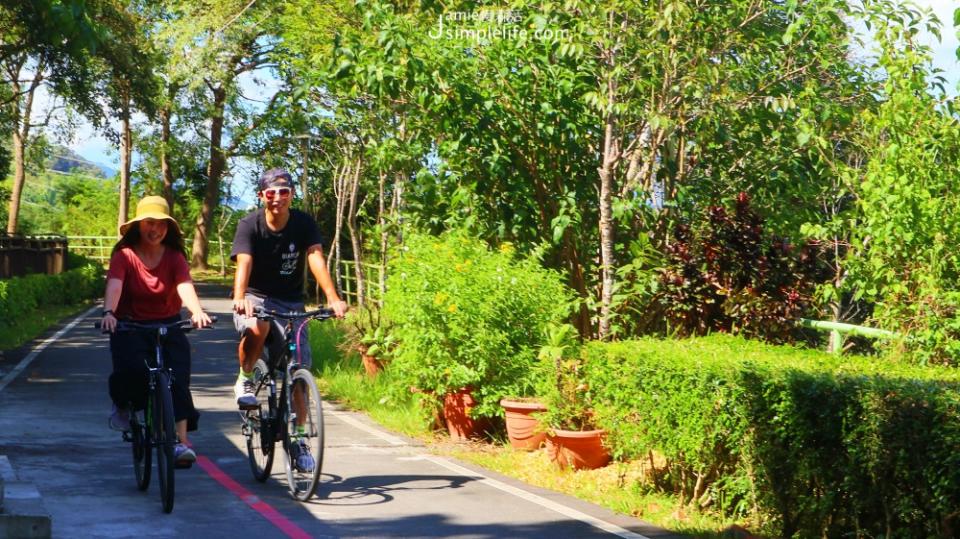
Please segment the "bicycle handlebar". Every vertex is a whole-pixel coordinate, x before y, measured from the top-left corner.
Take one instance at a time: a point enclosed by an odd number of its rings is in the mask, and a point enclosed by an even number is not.
[[[169,323],[143,323],[127,320],[117,320],[116,331],[152,330],[179,328],[188,331],[193,330],[192,320],[188,318]],[[211,324],[215,324],[218,320],[218,316],[210,315]],[[96,329],[101,329],[102,321],[97,321],[93,324]]]
[[[265,309],[261,307],[254,308],[254,314],[258,319],[267,320],[275,319],[289,321],[301,320],[311,318],[313,319],[324,320],[335,317],[335,313],[332,309],[320,308],[315,310],[304,312],[282,312]]]

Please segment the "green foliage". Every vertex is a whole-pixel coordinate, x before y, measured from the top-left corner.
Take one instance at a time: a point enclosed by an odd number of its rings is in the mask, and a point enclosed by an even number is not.
[[[638,458],[653,450],[666,458],[655,473],[659,487],[681,492],[686,500],[741,515],[756,511],[772,519],[773,534],[780,537],[843,536],[927,537],[944,535],[956,521],[955,509],[960,505],[960,458],[954,449],[960,441],[960,374],[951,370],[914,367],[871,358],[837,356],[787,347],[774,347],[724,335],[681,341],[638,340],[611,344],[589,343],[585,349],[586,380],[593,388],[597,422],[608,430],[615,455]]]
[[[68,270],[82,268],[87,266],[102,265],[94,259],[90,258],[68,250],[66,259],[65,268]]]
[[[565,430],[589,430],[595,428],[592,392],[585,375],[583,362],[579,356],[580,346],[576,339],[577,335],[575,328],[568,324],[559,325],[551,324],[546,328],[545,343],[540,349],[538,356],[539,362],[536,385],[538,397],[547,405],[547,411],[541,414],[541,418],[549,427]]]
[[[30,2],[8,1],[0,2],[0,65],[18,67],[12,76],[17,77],[27,56],[41,61],[46,65],[47,77],[55,94],[67,98],[71,105],[99,125],[103,114],[102,103],[97,100],[103,93],[103,88],[98,86],[107,71],[122,73],[130,85],[127,90],[138,101],[148,105],[152,94],[152,65],[139,38],[141,21],[134,9],[127,10],[123,4],[110,0],[39,0]],[[4,72],[3,83],[10,83]]]
[[[745,193],[739,193],[730,209],[723,206],[709,206],[702,221],[681,222],[675,227],[673,240],[667,247],[667,260],[660,276],[661,284],[657,298],[672,331],[682,336],[701,335],[711,331],[734,332],[775,341],[790,341],[796,333],[796,319],[808,313],[815,286],[829,277],[824,264],[819,260],[818,246],[812,243],[795,247],[782,238],[770,235],[765,229],[765,222],[752,207],[750,197]]]
[[[398,343],[393,333],[393,325],[384,317],[381,309],[372,303],[351,310],[347,315],[344,323],[345,329],[345,337],[342,344],[346,353],[354,351],[376,357],[383,362],[389,361]]]
[[[856,214],[842,216],[849,224],[852,241],[847,263],[851,276],[845,290],[875,304],[874,315],[878,325],[909,336],[905,342],[897,344],[909,352],[911,358],[922,363],[957,364],[960,357],[960,294],[960,254],[955,247],[960,234],[960,215],[955,211],[960,201],[955,179],[960,175],[960,126],[956,119],[956,103],[930,88],[930,50],[913,45],[913,36],[924,20],[917,16],[906,20],[878,20],[875,36],[881,50],[878,65],[889,75],[882,92],[882,105],[875,111],[865,111],[860,119],[862,129],[857,141],[869,158],[865,166],[845,169],[857,195]]]
[[[421,413],[416,396],[411,394],[391,370],[386,370],[373,379],[362,374],[359,355],[352,351],[347,351],[343,345],[347,329],[343,321],[331,320],[323,322],[311,322],[310,341],[314,357],[314,370],[320,378],[319,382],[323,396],[351,408],[364,410],[375,420],[390,428],[411,436],[421,436],[430,430]]]
[[[0,330],[16,327],[23,313],[29,313],[41,306],[74,304],[97,297],[103,292],[104,280],[104,271],[101,265],[92,264],[70,270],[57,275],[35,274],[0,281]]]
[[[51,234],[112,236],[116,234],[118,201],[116,180],[109,180],[78,174],[57,174],[50,171],[27,176],[20,215],[20,232],[27,234]]]
[[[437,238],[418,233],[407,234],[404,246],[391,263],[384,303],[385,315],[396,325],[394,334],[398,343],[390,366],[406,384],[442,400],[444,394],[470,385],[478,402],[474,412],[477,416],[493,416],[502,412],[498,404],[500,397],[530,395],[534,388],[536,356],[547,324],[561,321],[569,313],[570,295],[555,272],[543,269],[533,259],[517,259],[508,246],[492,252],[484,243],[456,230]]]

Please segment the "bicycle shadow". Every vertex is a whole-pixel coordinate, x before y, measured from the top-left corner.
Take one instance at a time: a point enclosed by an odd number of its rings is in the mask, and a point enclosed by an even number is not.
[[[420,474],[396,475],[372,475],[345,478],[339,475],[323,473],[315,497],[307,503],[322,505],[378,505],[395,500],[394,492],[409,491],[457,489],[480,478],[454,475],[424,475]]]

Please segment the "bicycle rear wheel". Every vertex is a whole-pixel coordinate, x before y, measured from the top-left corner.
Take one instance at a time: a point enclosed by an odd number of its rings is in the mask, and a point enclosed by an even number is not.
[[[131,419],[130,423],[131,427],[130,435],[132,443],[133,462],[137,486],[139,490],[144,491],[149,487],[151,476],[152,455],[151,450],[149,429],[146,423],[141,419],[140,412],[131,412]]]
[[[154,440],[157,450],[157,464],[160,486],[160,492],[163,510],[166,514],[173,510],[174,500],[174,446],[177,440],[169,374],[165,372],[158,372],[157,377],[157,383],[153,393],[153,418]]]
[[[254,478],[260,482],[265,482],[270,476],[275,453],[277,411],[276,406],[276,398],[271,396],[270,387],[267,382],[269,375],[269,370],[266,363],[260,358],[254,367],[255,393],[258,404],[258,408],[244,411],[244,422],[243,431],[246,441],[248,459]]]
[[[290,412],[284,436],[287,480],[290,493],[294,498],[303,501],[308,500],[316,491],[321,472],[324,447],[324,429],[321,398],[312,374],[307,369],[298,369],[293,375],[290,381],[290,390],[286,396]],[[305,433],[298,435],[293,394],[298,391],[303,397],[306,413],[303,424]],[[308,450],[314,461],[312,469],[298,466],[297,460],[303,452],[304,447]]]

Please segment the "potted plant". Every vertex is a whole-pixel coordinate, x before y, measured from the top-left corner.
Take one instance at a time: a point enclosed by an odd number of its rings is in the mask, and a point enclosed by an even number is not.
[[[396,342],[390,325],[384,318],[379,308],[374,305],[360,307],[354,310],[348,315],[346,336],[342,344],[344,350],[348,352],[355,351],[360,355],[363,366],[367,376],[374,377],[381,371],[396,346]]]
[[[602,467],[609,463],[611,457],[603,444],[604,431],[595,425],[592,403],[592,394],[588,383],[582,378],[583,364],[576,341],[574,328],[568,324],[551,326],[547,333],[547,344],[542,347],[538,355],[542,367],[541,390],[547,405],[547,411],[540,416],[547,425],[546,431],[547,447],[551,458],[560,468],[589,469]]]
[[[391,370],[401,382],[416,389],[426,412],[446,408],[446,422],[452,437],[458,439],[471,435],[456,426],[484,427],[484,420],[498,418],[503,412],[499,404],[502,396],[531,394],[542,330],[552,320],[563,319],[569,311],[569,293],[556,273],[542,268],[533,258],[516,258],[509,244],[493,250],[485,243],[462,231],[453,231],[437,237],[416,233],[407,234],[402,250],[392,258],[384,303],[386,316],[394,323],[399,343],[391,360]],[[460,421],[464,417],[474,421]]]

